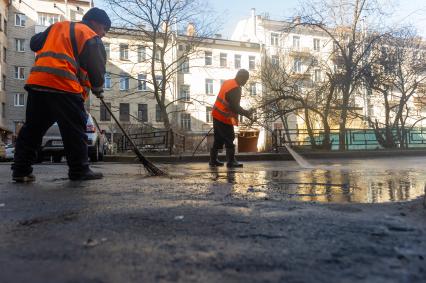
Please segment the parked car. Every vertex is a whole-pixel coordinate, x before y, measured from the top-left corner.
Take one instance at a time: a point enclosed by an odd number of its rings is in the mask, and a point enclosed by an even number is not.
[[[51,156],[54,162],[60,162],[65,155],[63,143],[59,128],[56,122],[55,124],[50,127],[44,136],[42,140],[42,144],[40,149],[38,153],[38,161],[41,162],[46,158]],[[106,150],[106,144],[105,146],[106,139],[103,131],[101,131],[98,124],[94,118],[88,113],[88,117],[86,125],[86,134],[88,138],[88,153],[90,161],[94,162],[101,161],[103,157]]]
[[[8,160],[13,160],[15,151],[15,148],[13,144],[7,144],[5,147],[5,159]]]

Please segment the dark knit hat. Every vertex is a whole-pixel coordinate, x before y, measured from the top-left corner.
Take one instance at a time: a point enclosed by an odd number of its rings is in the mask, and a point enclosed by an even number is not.
[[[110,29],[111,25],[111,21],[107,14],[104,10],[95,7],[86,12],[82,19],[84,21],[88,21],[92,20],[98,23],[102,24],[106,26],[107,31]]]

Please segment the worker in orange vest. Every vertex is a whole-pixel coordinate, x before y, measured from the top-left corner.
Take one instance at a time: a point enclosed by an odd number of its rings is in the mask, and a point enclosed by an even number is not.
[[[87,115],[84,105],[90,90],[98,97],[102,96],[105,72],[106,54],[104,46],[101,39],[111,27],[111,22],[106,12],[98,8],[92,8],[83,16],[82,21],[77,23],[66,21],[53,24],[44,31],[33,36],[30,42],[30,49],[36,53],[35,62],[30,72],[25,88],[28,93],[25,123],[19,133],[16,143],[14,162],[12,166],[12,179],[16,182],[31,182],[35,180],[32,165],[45,133],[56,121],[62,136],[67,163],[69,167],[68,175],[70,180],[84,180],[99,179],[104,176],[100,173],[95,173],[89,167],[86,129]]]
[[[242,115],[251,119],[253,110],[245,110],[240,106],[241,94],[241,87],[245,85],[249,78],[249,71],[242,69],[237,72],[235,79],[227,80],[222,84],[220,91],[218,95],[212,111],[214,134],[214,144],[210,151],[210,158],[209,165],[213,167],[225,165],[218,160],[218,150],[223,148],[225,144],[227,161],[227,167],[243,167],[243,164],[236,161],[235,154],[235,146],[233,142],[235,137],[234,126],[238,126],[238,115]]]

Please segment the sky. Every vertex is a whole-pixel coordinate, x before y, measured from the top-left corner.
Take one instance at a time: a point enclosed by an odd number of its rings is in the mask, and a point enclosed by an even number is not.
[[[269,14],[270,18],[276,20],[288,20],[297,14],[297,10],[300,5],[300,0],[209,0],[205,0],[215,12],[219,14],[222,19],[222,28],[220,32],[224,38],[230,38],[235,27],[238,21],[251,16],[251,8],[256,8],[256,14],[261,15],[265,13]],[[391,0],[395,11],[394,16],[389,19],[390,23],[410,24],[416,27],[419,34],[426,39],[426,0]],[[104,7],[104,0],[95,0],[95,6]]]

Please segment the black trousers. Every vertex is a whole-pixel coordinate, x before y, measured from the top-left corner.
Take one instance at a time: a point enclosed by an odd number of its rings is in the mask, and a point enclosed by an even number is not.
[[[233,125],[229,125],[221,122],[215,119],[213,119],[214,137],[214,141],[213,148],[218,149],[222,149],[224,144],[226,148],[235,148],[234,142],[235,136],[234,129]]]
[[[32,173],[32,165],[35,160],[37,150],[41,147],[42,138],[48,129],[57,121],[59,128],[63,140],[65,153],[70,173],[80,173],[89,169],[88,157],[87,136],[85,132],[86,128],[87,116],[84,106],[84,102],[81,96],[73,94],[48,92],[29,90],[28,95],[26,111],[26,120],[18,135],[15,147],[15,153],[12,169],[15,176],[24,176]]]

